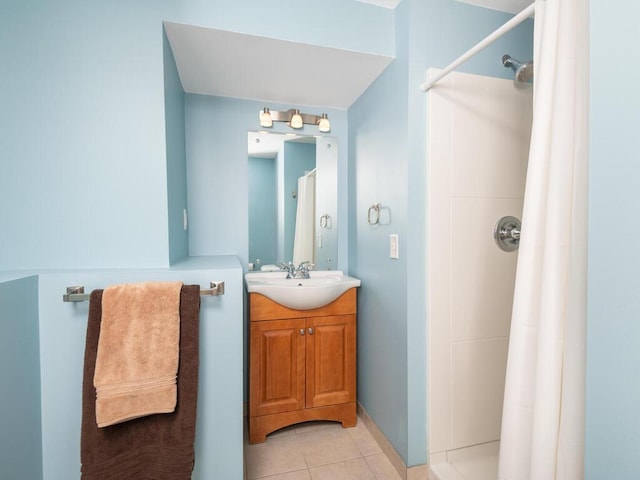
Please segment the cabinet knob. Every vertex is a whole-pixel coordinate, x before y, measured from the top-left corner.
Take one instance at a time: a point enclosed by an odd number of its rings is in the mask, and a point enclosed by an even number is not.
[[[300,330],[300,335],[304,335],[305,333],[305,331],[302,327]]]
[[[311,327],[309,328],[308,329],[308,333],[312,335],[314,333],[314,329]]]

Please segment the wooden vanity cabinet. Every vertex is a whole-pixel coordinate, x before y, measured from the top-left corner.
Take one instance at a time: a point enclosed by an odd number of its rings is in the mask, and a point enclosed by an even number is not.
[[[326,307],[310,310],[295,310],[284,307],[262,295],[254,293],[249,294],[250,343],[249,352],[250,375],[249,386],[249,443],[264,442],[267,434],[288,425],[311,420],[327,420],[340,421],[345,428],[356,425],[356,289],[352,288]]]

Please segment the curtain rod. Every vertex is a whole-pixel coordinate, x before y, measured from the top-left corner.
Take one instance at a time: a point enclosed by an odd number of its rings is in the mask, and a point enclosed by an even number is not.
[[[66,288],[66,294],[63,294],[63,302],[77,302],[88,301],[91,295],[87,293],[86,294],[84,286],[70,286]],[[201,296],[214,296],[223,295],[225,291],[224,280],[219,282],[210,282],[210,289],[203,290],[199,291]]]
[[[450,64],[432,80],[421,84],[420,89],[422,92],[426,92],[443,78],[472,57],[502,36],[507,33],[530,17],[534,15],[535,9],[535,2],[526,8],[482,40]]]

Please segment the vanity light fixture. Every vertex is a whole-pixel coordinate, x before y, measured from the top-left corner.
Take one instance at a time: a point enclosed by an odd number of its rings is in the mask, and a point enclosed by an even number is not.
[[[321,117],[318,122],[319,131],[325,133],[330,131],[330,123],[328,119],[327,113],[323,113]]]
[[[291,118],[290,123],[291,128],[293,128],[298,129],[303,128],[303,120],[299,110],[297,108]]]
[[[272,127],[273,123],[271,115],[269,108],[265,107],[261,113],[260,111],[260,125],[263,127],[267,128]]]
[[[260,112],[259,117],[261,126],[265,128],[269,128],[273,126],[273,122],[284,122],[293,129],[301,129],[305,124],[318,126],[320,132],[325,133],[330,132],[331,128],[327,114],[323,113],[321,116],[310,114],[302,113],[297,109],[292,109],[285,111],[273,111],[265,107]]]

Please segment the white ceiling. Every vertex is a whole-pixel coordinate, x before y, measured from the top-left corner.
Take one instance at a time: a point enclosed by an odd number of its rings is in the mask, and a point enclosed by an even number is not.
[[[362,3],[366,3],[383,7],[392,9],[394,8],[399,4],[400,0],[356,0],[361,2]]]
[[[192,93],[258,100],[293,105],[346,109],[357,99],[394,58],[324,47],[189,25],[165,22],[165,28],[176,62],[180,78],[185,92]]]
[[[315,143],[316,140],[314,136],[310,136],[290,134],[282,134],[263,131],[250,131],[248,134],[248,157],[275,158],[282,147],[283,142],[306,143]]]
[[[251,157],[255,156],[263,158],[275,158],[282,144],[282,136],[271,134],[267,132],[254,132],[250,131],[248,134],[248,156]]]
[[[533,3],[534,0],[457,0],[457,1],[491,9],[515,14],[520,12]]]
[[[462,2],[486,8],[512,13],[518,13],[531,4],[534,0],[455,0]],[[400,3],[400,0],[356,0],[361,2],[376,5],[382,7],[393,9]]]
[[[391,62],[394,58],[306,44],[170,22],[164,22],[165,28],[176,62],[178,71],[184,91],[192,93],[255,100],[271,103],[300,106],[348,109]],[[520,11],[534,0],[455,0],[488,8],[514,13]],[[392,9],[402,0],[356,0]]]

